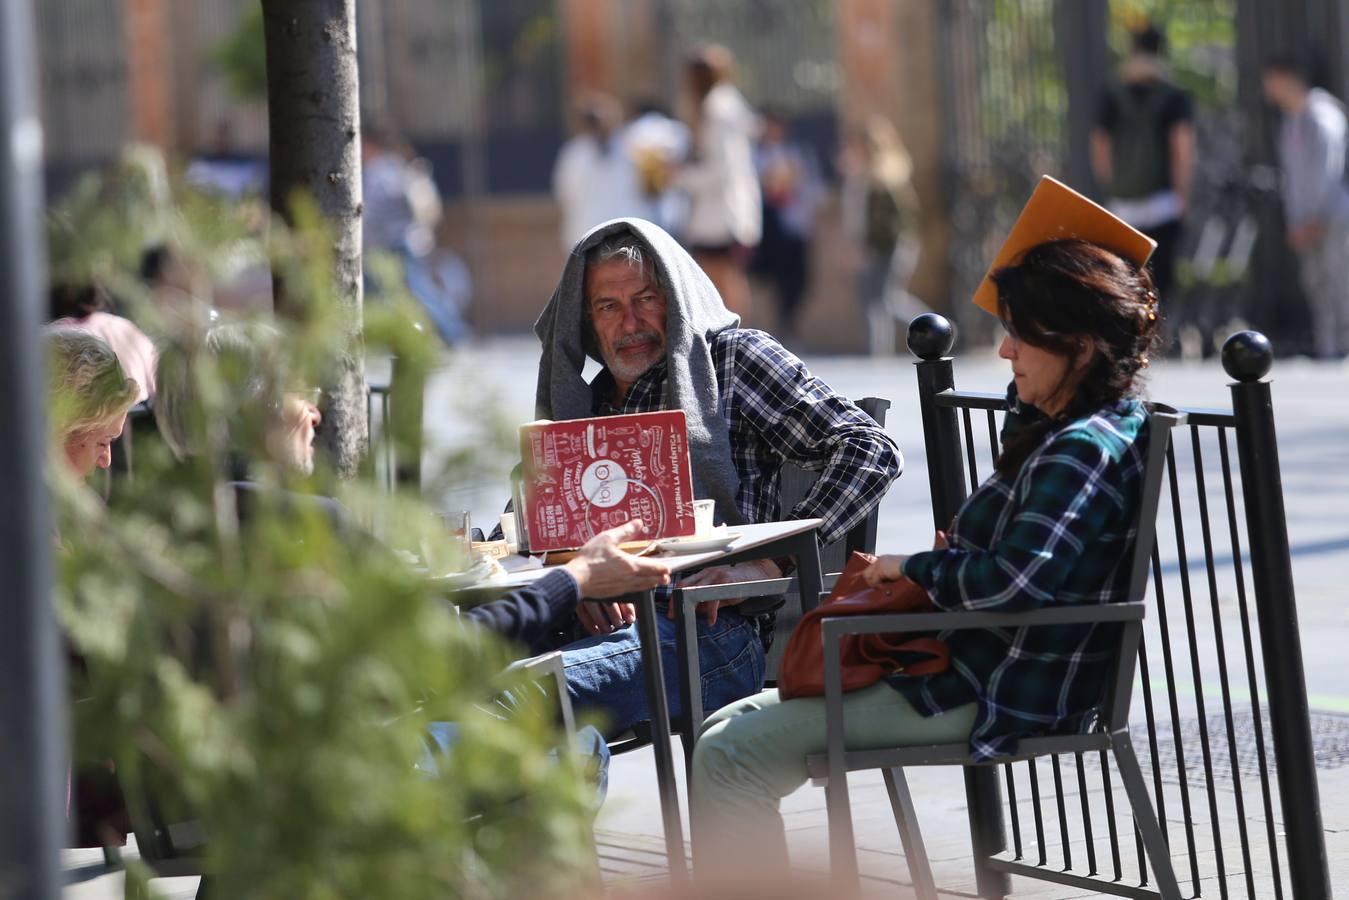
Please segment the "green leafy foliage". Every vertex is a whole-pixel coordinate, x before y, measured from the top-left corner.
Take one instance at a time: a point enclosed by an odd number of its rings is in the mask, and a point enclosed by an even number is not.
[[[267,96],[266,53],[263,12],[260,3],[255,1],[245,6],[233,31],[216,45],[211,54],[212,61],[222,74],[232,94],[238,99],[246,101],[265,101]]]
[[[1118,58],[1127,52],[1130,32],[1151,21],[1160,24],[1165,30],[1172,74],[1177,84],[1188,91],[1202,107],[1231,107],[1236,99],[1237,77],[1234,51],[1237,15],[1234,0],[1116,0],[1111,5],[1110,45]]]
[[[382,496],[370,484],[340,484],[322,467],[309,479],[267,462],[265,438],[279,398],[297,385],[314,384],[348,326],[331,300],[331,241],[312,205],[300,203],[292,230],[270,221],[258,229],[248,213],[174,187],[158,197],[117,173],[81,185],[53,215],[53,232],[69,239],[53,258],[59,273],[129,285],[138,242],[149,233],[204,255],[264,252],[298,302],[294,321],[269,324],[261,361],[246,372],[199,353],[190,374],[202,408],[190,423],[203,451],[182,462],[154,438],[136,441],[134,477],[114,479],[108,500],[53,465],[59,543],[58,611],[70,646],[83,662],[71,673],[76,761],[113,761],[135,815],[144,818],[151,799],[170,822],[196,821],[220,897],[262,898],[559,896],[576,890],[588,875],[594,795],[579,760],[560,744],[553,701],[505,670],[518,651],[463,624],[431,581],[395,550],[448,544],[443,527],[415,496]],[[392,352],[421,375],[438,359],[407,301],[392,298],[367,310],[364,336],[372,352]],[[148,302],[142,307],[161,348],[199,349],[204,323],[190,310],[159,314]],[[457,741],[435,777],[417,769],[430,722],[455,722]],[[244,507],[229,480],[241,457],[250,460],[249,478],[263,486]],[[350,514],[339,518],[310,495],[339,496]],[[508,716],[497,701],[505,694],[517,701]],[[117,215],[129,224],[124,235],[110,225]]]

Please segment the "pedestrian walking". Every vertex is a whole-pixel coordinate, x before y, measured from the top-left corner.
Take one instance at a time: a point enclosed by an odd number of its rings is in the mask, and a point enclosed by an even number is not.
[[[1095,178],[1108,191],[1108,209],[1158,242],[1150,265],[1155,287],[1164,305],[1171,297],[1177,252],[1182,235],[1194,166],[1195,138],[1193,101],[1187,92],[1173,84],[1165,59],[1165,34],[1159,26],[1152,23],[1132,33],[1130,53],[1120,66],[1118,79],[1102,96],[1096,124],[1091,137],[1091,160]]]
[[[788,340],[795,335],[798,315],[809,282],[811,249],[817,211],[823,196],[823,182],[816,159],[810,148],[790,138],[786,118],[776,113],[765,113],[755,157],[762,195],[762,238],[754,256],[753,272],[768,281],[777,297],[778,338]]]
[[[1344,182],[1347,128],[1346,113],[1340,101],[1323,89],[1313,86],[1300,60],[1284,56],[1266,63],[1263,79],[1265,97],[1283,113],[1277,142],[1282,179],[1282,195],[1288,244],[1298,258],[1302,286],[1310,307],[1316,355],[1321,358],[1342,359],[1349,353],[1349,193]]]

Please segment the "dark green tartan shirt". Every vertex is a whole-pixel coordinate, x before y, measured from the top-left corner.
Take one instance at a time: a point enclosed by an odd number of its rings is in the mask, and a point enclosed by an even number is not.
[[[950,549],[916,553],[905,562],[904,575],[926,588],[935,605],[942,609],[1011,612],[1058,606],[1116,602],[1126,599],[1146,455],[1146,411],[1141,402],[1129,398],[1052,431],[1012,480],[995,473],[965,501],[950,529]],[[1118,645],[1118,626],[1075,626],[950,631],[939,634],[951,649],[951,667],[944,673],[922,677],[891,676],[890,681],[924,715],[938,714],[970,702],[980,705],[970,740],[972,754],[982,761],[1013,752],[1019,737],[1080,728],[1101,699],[1109,663]]]

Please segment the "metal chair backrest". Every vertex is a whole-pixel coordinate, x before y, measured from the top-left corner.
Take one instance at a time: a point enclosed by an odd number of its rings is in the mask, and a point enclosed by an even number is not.
[[[868,553],[875,553],[879,506],[879,502],[864,519],[847,532],[843,538],[820,550],[821,571],[825,576],[826,589],[832,585],[830,574],[840,573],[852,552],[857,551]],[[766,660],[765,668],[767,683],[775,683],[778,663],[785,648],[787,636],[804,613],[801,603],[788,602],[778,611],[776,629],[778,637],[774,642]],[[790,510],[806,496],[820,477],[820,472],[806,470],[789,463],[783,467],[781,474],[781,498],[783,510]],[[889,400],[873,397],[865,397],[857,401],[857,406],[880,426],[885,426],[886,413],[892,404]]]
[[[1154,409],[1149,415],[1149,432],[1128,591],[1126,602],[1142,602],[1147,591],[1151,561],[1156,541],[1156,523],[1172,430],[1185,424],[1187,415],[1173,411]],[[1113,732],[1127,727],[1141,628],[1136,622],[1124,627],[1120,658],[1116,667],[1114,680],[1107,685],[1101,708],[1101,722]]]

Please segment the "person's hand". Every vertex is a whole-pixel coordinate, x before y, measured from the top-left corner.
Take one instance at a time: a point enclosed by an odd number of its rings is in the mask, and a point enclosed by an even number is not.
[[[622,551],[620,543],[636,538],[643,528],[641,520],[633,520],[621,526],[602,532],[589,540],[565,566],[576,581],[582,598],[603,599],[648,590],[670,582],[670,569],[665,563],[641,557]]]
[[[719,584],[726,584],[782,578],[782,572],[773,560],[758,560],[729,566],[716,566],[701,570],[680,582],[680,587],[692,587]],[[736,605],[748,598],[742,597],[725,600],[703,602],[698,604],[700,611],[707,619],[710,626],[716,624],[719,607]],[[675,605],[672,601],[667,610],[667,616],[672,619],[675,617]]]
[[[936,532],[933,545],[933,550],[942,550],[949,549],[949,542],[947,533],[940,530]]]
[[[576,608],[577,618],[589,634],[609,634],[636,621],[636,609],[634,604],[583,600]]]
[[[882,555],[862,572],[862,577],[870,587],[879,587],[882,583],[896,581],[904,577],[902,567],[908,556],[898,555]]]

